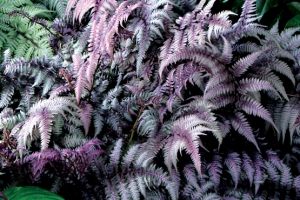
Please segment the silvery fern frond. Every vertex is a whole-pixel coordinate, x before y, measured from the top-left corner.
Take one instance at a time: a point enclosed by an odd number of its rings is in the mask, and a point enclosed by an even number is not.
[[[123,147],[123,142],[120,138],[116,143],[109,156],[109,162],[104,173],[106,178],[104,180],[106,198],[111,199],[141,199],[141,196],[147,199],[149,194],[151,197],[151,188],[162,186],[168,191],[170,197],[174,200],[178,198],[178,191],[176,190],[175,183],[169,175],[161,169],[152,164],[153,157],[149,157],[149,153],[146,151],[142,151],[144,145],[132,145],[124,154]]]
[[[164,147],[163,152],[164,150],[164,161],[170,173],[173,165],[177,170],[177,155],[178,151],[182,151],[184,148],[190,156],[193,162],[198,173],[201,175],[201,163],[200,156],[198,148],[200,146],[200,142],[199,135],[207,135],[203,132],[208,131],[215,131],[205,126],[208,122],[199,118],[198,116],[194,115],[187,115],[187,116],[180,118],[173,123],[171,128],[169,137],[166,138]]]
[[[28,113],[28,117],[25,121],[21,122],[12,129],[12,134],[16,135],[18,139],[18,147],[27,149],[25,148],[30,144],[32,139],[37,137],[36,134],[39,134],[41,139],[41,148],[42,150],[47,148],[49,144],[52,131],[52,126],[55,119],[54,116],[58,115],[62,115],[66,121],[68,115],[78,116],[78,108],[73,99],[62,97],[57,97],[50,99],[41,101],[37,103],[31,107]]]

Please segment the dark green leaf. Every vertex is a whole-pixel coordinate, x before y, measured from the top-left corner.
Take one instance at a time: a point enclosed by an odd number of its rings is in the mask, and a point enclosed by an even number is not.
[[[296,15],[300,14],[300,3],[298,2],[292,2],[287,4],[289,12],[294,15]]]
[[[3,194],[10,200],[31,200],[35,199],[44,200],[64,200],[63,198],[47,190],[32,186],[26,186],[24,187],[16,187],[8,189],[3,191]]]
[[[286,28],[299,27],[300,25],[300,14],[299,14],[295,16],[286,23],[285,28],[286,30]]]
[[[240,11],[243,4],[244,4],[244,0],[234,0],[233,3],[232,7],[232,11],[236,13],[236,14],[240,12],[237,11]]]
[[[257,15],[262,17],[265,13],[266,13],[272,8],[278,6],[278,0],[257,0],[256,3],[257,11]]]

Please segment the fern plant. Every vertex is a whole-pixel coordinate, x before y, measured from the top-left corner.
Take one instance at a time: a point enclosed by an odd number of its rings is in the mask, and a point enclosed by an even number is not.
[[[36,185],[45,187],[67,199],[81,198],[86,199],[293,199],[299,198],[299,116],[298,110],[299,37],[295,28],[279,32],[276,24],[270,31],[258,24],[254,0],[245,0],[241,14],[236,22],[230,21],[236,14],[230,11],[213,12],[215,0],[207,1],[154,0],[98,1],[71,0],[67,3],[65,16],[73,16],[73,21],[67,18],[54,20],[51,30],[58,33],[51,36],[51,47],[56,56],[30,59],[16,58],[6,50],[0,71],[1,79],[0,123],[3,135],[0,147],[2,177],[15,177],[14,182],[0,182],[0,189],[14,185]],[[51,7],[59,5],[52,1]]]

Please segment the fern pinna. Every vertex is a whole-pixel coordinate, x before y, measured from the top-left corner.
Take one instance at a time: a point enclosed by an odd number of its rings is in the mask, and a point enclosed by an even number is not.
[[[56,10],[58,14],[51,27],[50,46],[54,55],[34,58],[19,58],[10,50],[4,51],[0,72],[1,77],[0,126],[3,131],[0,153],[1,173],[0,190],[17,185],[39,185],[61,195],[67,199],[81,198],[88,199],[283,199],[300,199],[300,173],[299,156],[300,152],[299,119],[299,28],[292,28],[279,32],[277,23],[269,30],[257,24],[255,0],[245,0],[239,17],[229,10],[216,12],[215,0],[186,1],[174,0],[113,0],[96,0],[90,1],[80,0],[56,1],[36,1],[51,9]]]

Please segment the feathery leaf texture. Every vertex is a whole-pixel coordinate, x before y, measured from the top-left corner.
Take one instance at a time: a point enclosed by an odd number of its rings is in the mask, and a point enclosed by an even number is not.
[[[36,131],[37,130],[40,135],[41,141],[41,149],[43,150],[47,148],[50,141],[50,137],[52,129],[51,125],[53,124],[54,116],[57,115],[62,115],[66,120],[67,114],[77,116],[78,108],[71,99],[60,97],[55,98],[41,101],[31,107],[29,111],[29,117],[25,121],[21,122],[12,130],[12,134],[16,134],[18,139],[18,144],[20,148],[26,148],[26,144],[29,140],[28,141],[29,136],[33,140]]]
[[[235,13],[221,10],[213,6],[222,4],[215,0],[188,1],[184,0],[41,0],[5,0],[0,2],[0,53],[4,52],[0,66],[0,129],[2,133],[0,144],[0,190],[15,184],[41,185],[61,194],[66,199],[80,198],[85,199],[262,199],[299,199],[300,110],[299,105],[300,78],[299,74],[300,40],[298,27],[280,31],[277,22],[270,31],[257,23],[256,0],[245,0],[239,18],[228,18]],[[40,147],[41,151],[33,153]]]
[[[246,118],[244,114],[240,112],[236,112],[234,117],[230,120],[232,125],[234,129],[242,135],[249,141],[255,145],[258,151],[260,151],[259,148],[258,144],[253,133],[253,131]]]
[[[9,49],[12,55],[16,58],[24,57],[25,60],[28,61],[32,58],[37,57],[41,57],[46,55],[53,56],[53,54],[48,37],[53,33],[48,31],[45,27],[46,26],[50,27],[51,22],[45,20],[52,18],[50,10],[29,0],[24,0],[20,1],[16,0],[10,1],[6,0],[2,0],[0,4],[1,5],[0,14],[1,18],[0,23],[1,23],[0,30],[0,61],[3,62],[3,52],[8,49]],[[37,16],[44,18],[45,19],[38,19]],[[42,23],[35,23],[40,22]]]
[[[234,188],[236,189],[238,184],[239,178],[241,171],[241,163],[242,163],[240,158],[238,154],[234,152],[229,154],[228,153],[228,157],[225,160],[225,164],[229,170],[230,175],[231,175],[233,180],[235,184],[235,186]]]
[[[192,160],[198,173],[201,175],[201,165],[200,156],[198,148],[200,144],[199,143],[199,135],[205,135],[204,131],[213,131],[213,130],[204,126],[207,122],[200,119],[195,115],[190,115],[179,119],[174,122],[171,131],[171,135],[166,139],[166,143],[164,149],[164,153],[165,163],[171,173],[172,165],[177,169],[176,165],[177,161],[177,153],[179,149],[180,153],[182,149],[185,149],[188,154],[190,154]]]

